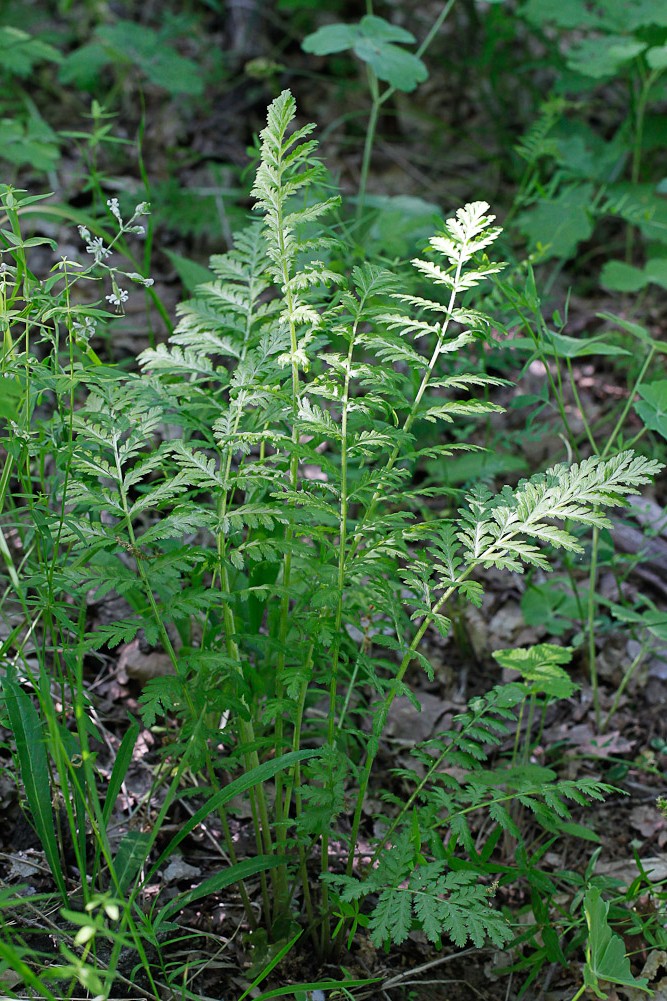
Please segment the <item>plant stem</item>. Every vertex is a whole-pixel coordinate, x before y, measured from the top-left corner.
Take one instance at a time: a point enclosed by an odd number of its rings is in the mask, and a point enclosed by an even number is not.
[[[372,102],[366,132],[357,200],[356,217],[358,221],[364,212],[367,183],[371,162],[380,109],[384,103],[390,99],[397,90],[396,86],[390,85],[380,92],[378,78],[371,66],[367,64],[367,75]],[[440,12],[415,54],[419,59],[424,54],[439,31],[453,7],[456,0],[448,0]],[[372,13],[372,0],[367,0],[367,14]]]
[[[367,125],[362,162],[357,200],[356,217],[358,221],[363,214],[365,206],[366,190],[379,114],[382,101],[379,92],[378,79],[371,67],[367,65],[367,75],[372,102]]]

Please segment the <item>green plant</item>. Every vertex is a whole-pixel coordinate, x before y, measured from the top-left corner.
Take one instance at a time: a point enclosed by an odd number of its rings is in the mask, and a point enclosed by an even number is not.
[[[573,1001],[581,997],[587,988],[593,991],[597,998],[606,998],[606,994],[601,992],[599,980],[643,989],[650,993],[647,988],[648,982],[645,978],[638,979],[632,976],[629,961],[625,954],[624,941],[610,930],[607,920],[609,905],[602,900],[600,892],[597,888],[589,888],[584,899],[584,906],[589,933],[587,952],[587,960],[584,970],[584,983],[579,991],[574,995]]]
[[[60,83],[95,92],[99,85],[100,75],[110,66],[117,74],[136,69],[150,83],[172,94],[200,95],[205,87],[199,68],[194,61],[179,54],[173,45],[175,24],[164,23],[159,31],[131,20],[119,19],[112,23],[100,24],[95,31],[93,39],[75,50],[63,59],[59,73]]]
[[[621,224],[621,238],[606,256],[599,277],[604,289],[635,293],[651,284],[666,285],[665,221],[663,167],[659,154],[662,144],[659,105],[665,94],[667,58],[667,17],[663,3],[636,0],[589,4],[577,0],[557,6],[545,0],[526,0],[518,12],[544,44],[545,58],[552,64],[553,92],[517,149],[526,166],[518,201],[522,210],[518,222],[533,249],[537,247],[544,259],[573,260],[581,243],[589,240],[600,220],[612,218]],[[641,239],[643,262],[636,263],[638,235]]]
[[[597,317],[605,326],[591,337],[572,337],[567,335],[568,311],[554,310],[550,324],[544,315],[533,272],[529,266],[527,283],[518,289],[516,279],[499,283],[510,308],[510,325],[523,335],[515,338],[512,344],[528,365],[539,359],[544,371],[544,390],[539,394],[516,402],[532,411],[530,421],[539,418],[543,431],[556,430],[566,443],[567,452],[578,459],[584,449],[604,458],[616,449],[635,445],[649,434],[658,453],[667,434],[664,412],[666,400],[664,379],[649,381],[649,375],[665,353],[665,345],[644,326],[609,313],[599,313]],[[568,620],[580,620],[585,638],[597,723],[602,723],[597,672],[596,629],[600,608],[597,592],[597,581],[602,560],[615,569],[612,537],[601,536],[599,528],[593,528],[587,587],[577,585],[572,564],[566,567],[571,582],[565,589],[531,583],[521,602],[529,622],[537,623],[541,615],[553,633],[562,634],[568,630]],[[594,357],[605,358],[622,365],[628,387],[622,401],[591,421],[578,386],[577,364]],[[644,426],[631,435],[628,429],[633,410]],[[622,683],[624,689],[635,668],[635,663]]]
[[[638,874],[627,886],[619,879],[597,873],[596,868],[603,849],[598,844],[588,860],[584,871],[570,870],[549,873],[539,870],[541,847],[532,858],[517,852],[517,866],[530,889],[530,902],[525,905],[521,923],[522,933],[514,942],[513,964],[502,972],[521,972],[522,982],[518,997],[529,997],[531,985],[542,982],[546,963],[566,967],[584,953],[587,959],[582,968],[584,987],[576,994],[580,997],[588,984],[593,991],[601,989],[600,981],[618,982],[641,989],[647,987],[645,978],[633,979],[626,954],[630,941],[640,943],[643,949],[655,949],[658,956],[666,941],[663,918],[665,895],[663,883],[656,884],[635,855]]]
[[[1,157],[15,166],[30,164],[44,172],[51,170],[59,159],[58,137],[41,115],[34,101],[23,86],[23,81],[36,72],[36,67],[43,63],[59,63],[62,56],[53,45],[15,25],[3,23],[0,27],[0,73],[3,83],[3,96],[0,102],[0,126],[3,138]]]
[[[253,193],[263,220],[237,236],[235,249],[210,261],[215,280],[198,287],[169,343],[143,352],[141,376],[99,365],[81,332],[86,316],[70,303],[71,266],[54,302],[55,282],[38,283],[27,269],[13,193],[5,193],[14,227],[7,246],[16,263],[6,302],[3,374],[17,393],[2,496],[8,501],[12,474],[19,479],[5,518],[23,542],[20,551],[4,543],[9,589],[20,606],[19,623],[3,647],[11,665],[3,689],[8,722],[15,735],[19,768],[35,778],[28,803],[55,873],[52,797],[62,797],[81,872],[89,870],[84,899],[96,915],[105,892],[124,903],[103,990],[109,990],[123,943],[129,939],[154,991],[160,988],[144,943],[158,952],[180,909],[237,883],[251,929],[258,924],[244,881],[259,875],[263,925],[280,949],[295,941],[294,898],[300,883],[308,933],[321,955],[336,954],[353,924],[369,925],[376,943],[401,942],[415,925],[432,940],[509,942],[511,931],[489,903],[493,848],[501,831],[525,844],[508,806],[517,802],[554,835],[568,826],[570,808],[603,796],[610,788],[592,780],[559,781],[551,770],[489,757],[537,694],[535,677],[474,699],[452,726],[415,752],[417,765],[396,777],[410,788],[407,798],[393,793],[369,870],[359,869],[358,847],[387,717],[397,695],[413,697],[409,682],[414,665],[433,671],[419,645],[430,628],[448,632],[447,603],[454,597],[480,604],[484,569],[551,568],[544,546],[580,553],[582,544],[561,522],[600,529],[610,526],[601,508],[616,505],[658,471],[661,464],[628,451],[554,468],[494,495],[478,484],[456,508],[449,489],[417,486],[415,476],[424,460],[473,446],[454,442],[420,446],[423,429],[498,411],[496,403],[473,395],[502,381],[477,372],[449,373],[445,361],[483,339],[490,320],[472,304],[476,288],[501,270],[485,253],[500,233],[482,201],[461,208],[413,266],[434,289],[434,299],[403,293],[395,275],[367,264],[346,276],[326,265],[333,252],[325,221],[338,199],[314,202],[307,195],[322,174],[310,125],[295,129],[295,103],[287,90],[270,106]],[[179,737],[167,748],[169,781],[150,834],[130,829],[113,852],[106,828],[138,733],[133,725],[124,738],[105,798],[101,797],[90,743],[95,733],[83,685],[84,655],[132,639],[140,631],[169,655],[174,674],[148,682],[140,701],[145,725],[166,713],[180,721]],[[213,814],[221,828],[230,862],[197,886],[145,912],[141,895],[160,866],[198,824]],[[203,804],[157,854],[155,842],[188,773],[206,785]],[[239,794],[249,799],[256,856],[238,860],[229,825],[230,803]],[[86,632],[86,603],[115,591],[127,604],[127,616]],[[481,863],[470,824],[480,811],[488,817],[488,853]],[[55,417],[43,420],[34,404],[48,392],[56,401]],[[51,347],[45,362],[32,356],[35,330]],[[107,926],[79,920],[68,907],[67,921],[103,935]],[[90,870],[83,850],[87,826],[93,831],[94,861]],[[430,497],[446,501],[443,512],[420,515]],[[96,263],[108,267],[104,244],[90,240]],[[124,296],[113,271],[110,301],[121,307]],[[316,852],[321,880],[313,886],[308,869]],[[64,726],[69,703],[77,721],[73,732]],[[63,693],[61,709],[52,698],[51,678]],[[13,324],[26,322],[24,339],[11,336]],[[466,776],[455,780],[443,766],[452,763]],[[38,649],[39,673],[30,664],[31,643]],[[221,769],[238,773],[231,783],[222,780]],[[117,203],[110,210],[124,229]],[[338,820],[350,813],[351,830]]]
[[[357,24],[332,24],[321,28],[306,37],[301,45],[304,50],[321,56],[351,50],[365,65],[368,85],[372,103],[367,126],[360,176],[357,206],[357,218],[361,216],[365,208],[367,183],[380,112],[383,105],[398,91],[409,93],[428,77],[428,71],[421,58],[446,20],[454,4],[454,0],[447,0],[428,34],[415,53],[408,52],[398,44],[413,44],[415,39],[412,33],[368,12]],[[388,86],[381,90],[380,81],[386,82]]]

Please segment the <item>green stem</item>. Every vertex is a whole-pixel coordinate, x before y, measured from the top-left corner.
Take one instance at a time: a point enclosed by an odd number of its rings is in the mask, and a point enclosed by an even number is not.
[[[579,452],[576,441],[576,436],[571,428],[565,407],[562,389],[562,382],[556,358],[557,380],[555,380],[549,364],[549,357],[542,346],[545,339],[546,325],[543,317],[539,310],[534,313],[534,317],[539,333],[534,333],[532,325],[517,302],[511,302],[522,322],[524,328],[533,341],[540,360],[543,364],[552,395],[556,405],[561,422],[567,433],[567,439],[577,460],[579,459]]]
[[[596,591],[599,537],[601,533],[597,527],[593,529],[591,544],[591,563],[589,573],[587,611],[588,655],[589,669],[596,723],[599,730],[601,726],[601,708],[599,694],[599,682],[597,668],[597,656],[595,640],[595,617],[597,604]],[[655,352],[653,345],[647,355],[622,411],[599,458],[604,459],[614,445],[615,441],[623,426],[633,402],[636,393],[647,371]],[[610,712],[605,721],[605,728],[614,713]]]
[[[361,169],[356,214],[357,221],[361,218],[365,207],[366,190],[377,126],[381,104],[377,77],[371,67],[367,65],[367,74],[372,101],[367,125]]]
[[[382,105],[391,98],[398,88],[390,84],[380,94],[378,78],[371,66],[367,64],[367,74],[372,101],[365,138],[356,213],[357,221],[362,216],[364,208],[367,184],[380,109]],[[456,0],[449,0],[442,9],[425,38],[416,51],[416,55],[419,59],[427,50],[448,16]],[[372,0],[367,0],[367,14],[372,14]]]
[[[589,671],[593,698],[596,726],[600,730],[601,710],[599,696],[599,687],[596,656],[595,630],[596,596],[597,571],[599,532],[599,528],[594,527],[592,535],[591,548],[591,561],[589,575],[587,610],[588,651]]]
[[[416,633],[402,660],[393,683],[375,713],[372,735],[368,742],[368,749],[360,782],[350,837],[350,847],[347,864],[347,876],[352,874],[362,812],[366,797],[370,777],[374,762],[379,750],[379,741],[385,726],[388,713],[395,698],[399,687],[418,647],[431,622],[431,616],[427,615]],[[471,565],[458,579],[456,583],[448,588],[431,609],[433,615],[439,612],[455,591],[458,585],[469,576],[473,569]]]
[[[583,426],[585,435],[589,443],[594,454],[598,454],[598,448],[589,423],[586,416],[586,411],[579,394],[574,375],[571,359],[567,357],[566,362],[568,375],[568,379],[571,389]],[[576,441],[569,441],[573,451],[576,447]]]
[[[646,79],[641,81],[640,91],[636,103],[631,172],[631,182],[634,187],[639,184],[641,175],[642,149],[646,113],[650,92],[653,86],[662,73],[662,68],[651,72]],[[627,231],[626,246],[626,261],[631,264],[633,255],[635,230],[630,224]]]
[[[348,422],[352,361],[356,343],[359,320],[356,319],[352,328],[346,361],[341,411],[341,464],[337,588],[338,593],[333,635],[333,644],[329,690],[329,700],[327,722],[327,744],[332,754],[336,745],[336,710],[343,610],[345,585],[348,509]],[[326,874],[329,869],[329,837],[325,834],[322,839],[321,848],[321,873]],[[326,954],[330,941],[330,928],[328,920],[323,920],[321,928],[321,945],[322,955]],[[327,882],[322,882],[322,906],[324,914],[328,916],[329,907]],[[363,301],[359,306],[358,317],[363,306]]]
[[[618,708],[621,698],[636,670],[646,656],[650,644],[644,643],[641,647],[631,664],[625,673],[619,686],[616,692],[611,706],[608,713],[600,727],[600,733],[605,733],[610,722]]]
[[[607,443],[599,456],[604,459],[612,447],[625,422],[629,412],[634,402],[634,398],[652,361],[656,350],[655,346],[651,346],[643,363],[640,371],[628,396],[626,403],[623,408],[611,433],[607,439]]]
[[[285,198],[281,193],[273,209],[275,231],[278,241],[278,266],[280,270],[280,281],[285,301],[289,327],[290,347],[292,426],[291,433],[291,451],[289,465],[289,487],[294,494],[298,486],[298,449],[299,437],[296,423],[300,394],[300,382],[298,362],[298,337],[295,316],[296,303],[292,285],[291,267],[293,263],[292,256],[287,248],[284,219]],[[284,699],[284,674],[286,662],[286,646],[289,629],[290,593],[292,570],[292,548],[294,537],[294,504],[289,504],[289,520],[285,528],[285,553],[283,561],[282,592],[280,607],[278,637],[278,655],[275,686],[276,700],[278,704]],[[275,778],[275,800],[274,809],[277,852],[282,855],[287,855],[287,819],[284,814],[284,790],[285,776],[281,772]],[[289,890],[285,865],[273,870],[276,889],[274,907],[274,917],[285,917],[289,907]],[[278,706],[275,719],[275,744],[277,749],[282,749],[284,741],[284,713]],[[281,183],[284,166],[279,162],[277,169]]]
[[[403,439],[409,435],[420,408],[421,402],[431,379],[448,332],[457,295],[464,263],[464,254],[462,250],[453,280],[453,285],[448,304],[443,310],[445,317],[433,351],[423,375],[412,405],[403,425],[402,434]],[[384,481],[393,468],[401,453],[402,444],[398,443],[393,449],[379,477],[379,483],[351,541],[351,546],[348,561],[353,558],[364,536],[365,527],[374,513],[378,503],[383,495]]]

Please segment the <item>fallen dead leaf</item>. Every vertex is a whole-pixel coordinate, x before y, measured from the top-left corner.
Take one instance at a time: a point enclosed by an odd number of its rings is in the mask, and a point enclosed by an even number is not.
[[[152,651],[145,653],[140,650],[140,640],[136,639],[122,647],[117,666],[118,680],[123,684],[129,679],[136,681],[140,685],[144,685],[152,678],[175,674],[173,665],[168,655],[162,651]]]

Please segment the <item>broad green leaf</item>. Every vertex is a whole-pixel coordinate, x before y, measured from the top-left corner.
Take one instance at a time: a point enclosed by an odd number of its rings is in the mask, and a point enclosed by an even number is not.
[[[627,153],[627,138],[619,128],[610,139],[605,139],[585,121],[563,117],[562,110],[559,117],[550,128],[545,140],[544,153],[554,157],[564,169],[564,176],[591,181],[606,185],[610,176],[616,176],[618,163],[623,161]]]
[[[646,56],[648,64],[652,69],[661,70],[667,68],[667,45],[653,47],[647,51]]]
[[[204,86],[201,70],[194,61],[182,56],[171,47],[170,41],[157,31],[144,25],[121,19],[112,24],[104,25],[97,29],[97,34],[103,45],[112,50],[117,57],[130,62],[137,66],[153,84],[173,94],[184,93],[195,95],[201,94]]]
[[[377,42],[391,42],[406,43],[410,44],[415,42],[415,38],[413,34],[405,29],[394,25],[384,19],[384,18],[372,15],[366,15],[360,20],[360,25],[363,35]]]
[[[563,358],[572,358],[604,355],[613,356],[630,355],[629,351],[619,346],[606,342],[603,335],[590,338],[574,338],[548,330],[547,336],[548,342],[545,352]]]
[[[521,599],[521,609],[527,625],[535,625],[544,626],[552,636],[561,636],[571,627],[572,621],[577,619],[580,612],[580,607],[577,603],[575,596],[561,590],[550,581],[540,584],[530,584]]]
[[[0,419],[16,421],[18,418],[18,404],[21,398],[23,390],[20,382],[16,376],[6,376],[0,379]]]
[[[584,979],[586,986],[593,990],[597,998],[606,998],[606,994],[601,992],[599,981],[629,986],[648,991],[648,980],[644,978],[635,978],[632,974],[629,960],[625,953],[624,942],[620,936],[613,933],[607,921],[609,904],[602,899],[599,889],[592,887],[587,892],[584,899],[584,908],[589,931],[589,937],[587,949],[587,960],[584,970]]]
[[[667,243],[667,199],[661,197],[654,182],[641,184],[629,182],[619,182],[608,187],[607,194],[616,214],[638,228],[647,240],[653,240],[664,244]]]
[[[5,25],[0,28],[0,66],[3,73],[26,77],[30,74],[35,63],[46,60],[54,62],[61,62],[62,56],[59,51],[49,44],[33,37],[21,29],[10,25]]]
[[[667,258],[663,257],[656,257],[648,260],[644,268],[644,272],[647,277],[647,281],[656,284],[667,290]]]
[[[428,71],[422,60],[412,53],[406,51],[391,43],[376,41],[372,38],[362,37],[355,42],[354,49],[356,55],[371,66],[379,79],[388,82],[392,86],[404,92],[412,92],[419,83],[427,79]]]
[[[442,217],[442,210],[436,205],[416,196],[400,195],[398,196],[367,196],[366,206],[377,211],[366,239],[376,254],[384,253],[388,258],[413,258],[437,228]]]
[[[34,168],[45,171],[52,170],[57,164],[60,155],[56,136],[43,120],[33,116],[24,122],[16,118],[3,118],[0,122],[0,157],[16,165],[30,164]]]
[[[38,713],[29,696],[12,680],[6,677],[2,681],[8,715],[15,742],[22,782],[33,822],[57,886],[64,899],[67,895],[56,837],[51,796],[51,785],[43,725]]]
[[[609,35],[611,36],[584,39],[570,49],[567,60],[567,64],[569,68],[585,76],[597,79],[616,75],[625,65],[629,63],[644,51],[647,47],[645,43],[628,37]]]
[[[198,262],[185,257],[170,250],[164,250],[175,269],[183,285],[188,292],[192,292],[199,285],[210,282],[215,279],[213,273],[207,268]]]
[[[596,4],[599,13],[601,26],[613,32],[626,32],[654,25],[667,26],[667,7],[662,0],[605,0]]]
[[[607,261],[600,272],[600,282],[603,287],[611,291],[627,292],[636,292],[645,287],[647,280],[644,270],[621,261]]]
[[[550,0],[528,0],[520,9],[519,14],[534,25],[552,24],[564,28],[574,28],[578,30],[598,24],[600,18],[585,8],[580,0],[559,0],[558,4]]]
[[[612,291],[631,292],[636,292],[650,284],[655,284],[667,289],[667,258],[657,257],[648,260],[643,269],[618,261],[607,262],[601,272],[601,284]]]
[[[667,353],[667,345],[663,342],[651,337],[646,328],[640,325],[627,320],[614,314],[601,312],[595,315],[609,322],[620,329],[628,333],[643,344],[652,347],[656,352]]]
[[[519,226],[533,248],[540,248],[544,259],[558,258],[567,259],[573,255],[579,243],[590,238],[593,231],[593,224],[590,214],[590,207],[593,199],[594,189],[592,183],[571,185],[553,199],[543,201],[523,213],[519,218]]]
[[[326,55],[343,51],[352,48],[359,34],[359,26],[351,24],[333,24],[321,28],[305,37],[302,43],[302,50],[318,55]]]
[[[648,429],[655,431],[667,439],[667,380],[660,380],[639,386],[638,392],[642,400],[634,404],[634,410],[640,417]]]
[[[518,671],[524,679],[530,683],[531,694],[544,694],[553,698],[569,698],[578,687],[560,665],[570,663],[573,651],[573,647],[562,647],[554,644],[544,643],[528,648],[516,648],[495,651],[493,655],[502,667]]]
[[[667,641],[667,612],[650,607],[639,611],[612,603],[609,606],[615,617],[622,622],[628,622],[639,623],[663,643]]]
[[[336,24],[321,28],[304,39],[301,47],[306,51],[321,55],[352,49],[358,58],[370,65],[378,78],[405,92],[411,91],[429,75],[426,66],[419,57],[398,47],[395,42],[413,43],[415,39],[411,33],[388,22],[382,18],[367,14],[358,24]]]
[[[66,85],[71,84],[80,89],[94,91],[99,82],[100,74],[103,69],[111,60],[111,56],[101,43],[94,41],[82,46],[68,54],[59,68],[58,77],[60,83]]]

